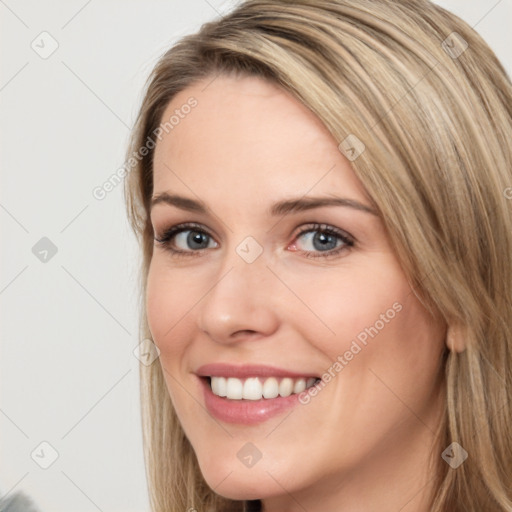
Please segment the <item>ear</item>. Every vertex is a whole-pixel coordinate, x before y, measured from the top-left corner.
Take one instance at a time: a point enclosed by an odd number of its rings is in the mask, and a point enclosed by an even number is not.
[[[446,339],[446,345],[450,351],[459,353],[463,352],[466,348],[466,342],[463,330],[460,325],[453,324],[448,326],[447,330]]]

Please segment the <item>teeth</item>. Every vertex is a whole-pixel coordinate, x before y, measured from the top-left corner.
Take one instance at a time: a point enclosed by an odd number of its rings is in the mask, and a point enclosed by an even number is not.
[[[236,378],[228,378],[227,380],[226,397],[232,399],[243,399],[243,384],[241,380]]]
[[[284,378],[279,382],[277,378],[273,377],[265,378],[251,377],[244,380],[231,377],[227,378],[223,377],[212,376],[210,379],[212,392],[218,396],[236,400],[244,399],[249,400],[271,399],[279,396],[284,397],[299,393],[314,385],[317,379],[313,378],[306,379],[302,378],[296,379]]]
[[[293,391],[294,383],[291,378],[284,378],[281,382],[279,386],[279,392],[280,396],[285,397],[289,396],[291,395]]]
[[[307,386],[305,379],[298,379],[295,383],[293,389],[293,393],[296,394],[300,393],[306,389],[306,384]],[[313,384],[315,380],[316,379],[313,379]]]
[[[258,378],[247,378],[243,385],[242,399],[257,400],[261,399],[262,395],[262,385]]]
[[[266,379],[263,385],[263,398],[269,399],[274,398],[276,398],[279,394],[279,385],[277,379],[273,377],[271,377]]]
[[[222,377],[217,377],[214,379],[212,379],[211,384],[212,390],[215,395],[222,397],[226,397],[227,391],[227,383],[226,378]]]

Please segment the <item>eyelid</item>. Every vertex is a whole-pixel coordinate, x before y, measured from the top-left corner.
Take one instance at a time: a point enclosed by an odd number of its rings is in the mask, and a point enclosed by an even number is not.
[[[298,231],[293,236],[294,240],[300,235],[313,231],[320,231],[329,233],[337,235],[348,240],[353,243],[357,240],[348,232],[342,229],[326,223],[311,222],[311,223],[302,224],[298,229]]]
[[[154,236],[155,240],[160,241],[161,239],[166,237],[170,234],[176,234],[183,231],[190,230],[196,230],[204,233],[214,238],[215,238],[211,231],[202,224],[194,222],[182,222],[184,223],[173,224],[163,229],[161,234],[157,239],[156,232],[157,230],[154,229]]]

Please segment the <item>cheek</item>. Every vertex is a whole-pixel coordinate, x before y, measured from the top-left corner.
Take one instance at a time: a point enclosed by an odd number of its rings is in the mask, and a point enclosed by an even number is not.
[[[308,339],[313,340],[324,340],[324,351],[335,357],[350,347],[352,340],[358,340],[362,346],[381,331],[388,330],[391,324],[397,324],[405,302],[411,291],[404,277],[392,264],[383,261],[380,266],[374,263],[371,268],[363,265],[357,267],[343,268],[314,269],[307,281],[299,276],[293,284],[293,289],[304,304],[297,303],[297,308],[304,310],[303,323],[308,326]]]
[[[153,257],[147,279],[146,302],[147,319],[153,341],[160,350],[159,361],[164,373],[164,377],[168,392],[174,407],[181,422],[188,417],[194,417],[197,413],[194,403],[190,401],[189,391],[185,389],[174,376],[178,375],[183,368],[183,356],[188,346],[187,329],[190,329],[190,321],[187,314],[197,302],[197,293],[187,283],[190,279],[183,279],[184,273],[177,272],[170,269],[164,257]]]
[[[368,391],[368,398],[374,395],[376,403],[390,393],[378,380],[378,376],[412,399],[410,391],[415,389],[420,393],[428,394],[431,386],[437,382],[440,358],[444,347],[444,327],[433,319],[413,293],[403,273],[394,260],[385,256],[380,259],[374,259],[371,266],[362,265],[348,269],[316,269],[324,272],[315,272],[310,280],[296,279],[294,289],[311,311],[306,311],[303,305],[296,305],[305,312],[301,317],[301,333],[318,349],[326,355],[329,362],[324,371],[336,376],[342,371],[344,377],[337,385],[350,382],[350,387]]]
[[[414,411],[425,423],[435,425],[429,410],[437,400],[435,392],[440,381],[440,360],[444,346],[442,325],[435,321],[414,295],[402,272],[389,263],[380,273],[376,267],[355,270],[318,273],[315,280],[304,282],[296,281],[296,291],[318,317],[302,315],[302,332],[314,346],[325,354],[329,362],[324,370],[329,381],[319,398],[312,398],[313,407],[321,408],[327,402],[337,405],[324,414],[329,417],[328,424],[335,425],[329,435],[337,439],[347,438],[360,439],[361,431],[365,432],[365,446],[376,446],[382,436],[391,435],[396,425],[408,420],[407,429],[417,420],[403,404],[414,404]],[[362,455],[355,446],[352,456],[356,460]],[[346,411],[351,411],[351,419],[347,422]],[[379,417],[379,426],[375,426],[375,417]]]
[[[186,323],[186,314],[194,305],[197,301],[196,293],[190,285],[190,277],[187,281],[189,285],[180,278],[184,273],[172,272],[165,263],[164,259],[158,256],[153,258],[150,266],[147,280],[146,301],[147,320],[153,340],[160,350],[165,361],[167,354],[175,354],[183,349],[180,339],[185,339],[179,334]],[[173,342],[169,343],[172,338]]]

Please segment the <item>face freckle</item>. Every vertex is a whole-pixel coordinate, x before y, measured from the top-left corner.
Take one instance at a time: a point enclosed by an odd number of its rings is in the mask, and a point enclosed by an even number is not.
[[[354,473],[366,477],[413,468],[429,453],[440,411],[441,359],[444,349],[444,327],[427,312],[413,292],[363,186],[327,129],[307,108],[283,90],[256,77],[233,78],[221,75],[206,88],[201,81],[176,94],[164,113],[164,119],[193,95],[198,106],[156,145],[154,161],[154,200],[150,219],[158,239],[171,228],[181,226],[165,245],[156,241],[148,276],[146,302],[149,327],[158,348],[168,390],[183,428],[194,449],[205,480],[221,494],[235,499],[276,498],[286,490],[310,504],[319,493],[332,493],[353,481]],[[235,366],[254,365],[266,368],[267,374],[258,375],[263,386],[271,368],[299,376],[323,378],[314,391],[301,393],[304,399],[274,413],[250,400],[238,400],[249,404],[248,421],[238,421],[240,409],[218,414],[219,396],[214,402],[206,377],[197,373],[202,366],[219,363]],[[389,463],[398,453],[407,454],[399,469]],[[259,459],[253,466],[244,465],[244,457]],[[264,392],[253,381],[254,393]],[[278,388],[285,377],[278,375]],[[271,395],[273,383],[266,385]],[[230,475],[221,483],[220,475]]]

